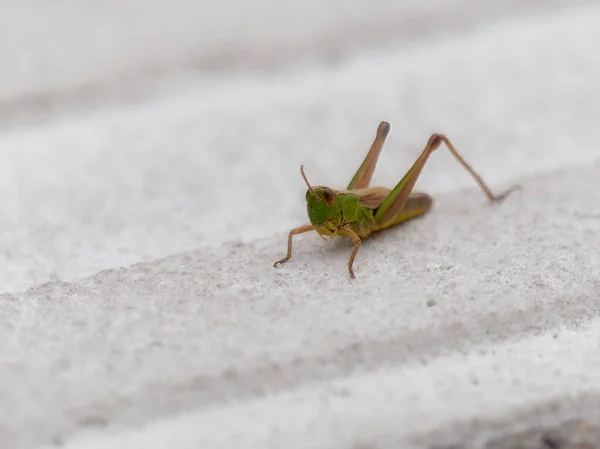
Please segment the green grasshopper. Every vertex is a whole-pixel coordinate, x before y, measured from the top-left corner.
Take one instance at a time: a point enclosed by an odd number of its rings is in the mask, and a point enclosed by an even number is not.
[[[293,229],[289,232],[287,256],[274,263],[274,267],[289,260],[292,256],[292,236],[315,230],[322,238],[340,236],[348,237],[353,241],[354,247],[348,262],[348,268],[351,279],[355,278],[353,264],[358,250],[362,243],[361,239],[367,237],[371,234],[399,224],[426,213],[431,208],[433,201],[429,194],[412,192],[415,184],[423,168],[431,153],[444,143],[452,154],[477,182],[491,202],[500,202],[520,186],[513,186],[499,195],[495,195],[481,178],[456,151],[451,143],[444,135],[434,134],[430,137],[422,153],[405,175],[392,190],[384,187],[369,187],[376,164],[390,129],[389,123],[381,122],[377,130],[376,136],[366,157],[349,184],[346,190],[336,190],[323,186],[311,186],[301,165],[301,174],[308,188],[305,196],[310,224]]]

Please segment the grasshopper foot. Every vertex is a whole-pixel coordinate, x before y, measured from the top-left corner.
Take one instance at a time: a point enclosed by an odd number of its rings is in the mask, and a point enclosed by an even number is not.
[[[356,277],[353,270],[352,266],[348,266],[348,268],[350,276],[351,279],[355,279]]]
[[[511,194],[516,191],[521,189],[523,188],[519,185],[513,185],[502,193],[491,198],[492,202],[501,202]]]
[[[274,266],[275,268],[279,265],[286,262],[290,259],[290,257],[286,257],[278,261],[277,261],[273,264],[273,268]]]

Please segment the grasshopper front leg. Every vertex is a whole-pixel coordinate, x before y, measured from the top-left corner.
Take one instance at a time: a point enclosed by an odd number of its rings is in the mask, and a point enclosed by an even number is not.
[[[288,241],[288,245],[287,256],[280,260],[275,262],[273,266],[276,267],[280,264],[287,262],[292,256],[292,240],[294,235],[296,235],[314,230],[316,228],[312,225],[306,225],[296,228],[292,229],[289,234]]]
[[[348,264],[348,268],[351,279],[355,279],[355,275],[353,269],[353,264],[358,250],[362,244],[360,237],[353,231],[348,227],[343,228],[343,233],[349,237],[354,243],[354,248],[351,254]]]

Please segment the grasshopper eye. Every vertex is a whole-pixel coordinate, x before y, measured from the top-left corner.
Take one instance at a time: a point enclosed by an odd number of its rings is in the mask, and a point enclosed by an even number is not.
[[[323,195],[325,202],[327,206],[331,206],[333,204],[334,200],[334,194],[330,189],[326,188],[324,189],[323,190]]]

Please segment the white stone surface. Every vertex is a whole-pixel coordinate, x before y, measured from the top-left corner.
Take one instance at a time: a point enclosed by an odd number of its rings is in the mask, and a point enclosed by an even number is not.
[[[585,4],[585,0],[507,0],[481,0],[475,3],[462,0],[375,0],[307,0],[300,2],[282,2],[275,0],[257,0],[250,2],[235,0],[210,1],[178,0],[169,1],[111,0],[90,3],[71,0],[47,2],[33,0],[9,1],[0,3],[0,54],[3,59],[3,69],[0,73],[0,115],[9,114],[24,101],[28,106],[57,101],[82,93],[88,96],[95,91],[125,84],[130,94],[142,85],[173,76],[178,77],[178,72],[198,68],[243,65],[257,66],[298,57],[318,57],[344,54],[364,45],[376,45],[399,36],[429,35],[445,29],[454,29],[476,24],[482,19],[510,13],[544,9],[557,5]]]
[[[280,70],[195,72],[176,60],[200,54],[221,38],[233,41],[248,32],[232,25],[252,13],[241,8],[226,23],[227,1],[202,18],[213,27],[193,26],[206,5],[195,2],[186,15],[153,1],[147,7],[128,0],[119,11],[112,2],[93,10],[76,3],[58,2],[56,8],[25,1],[0,18],[22,39],[22,46],[1,44],[5,60],[27,51],[39,56],[42,47],[27,44],[38,29],[49,58],[0,74],[0,103],[5,105],[49,91],[60,100],[89,82],[109,91],[114,68],[134,77],[159,44],[170,50],[163,62],[173,82],[155,85],[135,103],[119,100],[90,110],[83,107],[37,121],[35,104],[24,100],[32,121],[0,130],[0,265],[0,408],[0,449],[63,443],[69,448],[256,447],[392,447],[400,443],[429,444],[441,430],[507,416],[534,403],[600,394],[598,317],[600,307],[600,150],[596,136],[600,105],[600,59],[595,43],[600,41],[600,8],[595,5],[549,10],[488,21],[485,12],[507,10],[491,1],[471,12],[479,27],[453,26],[453,34],[425,34],[388,43],[359,34],[344,47],[351,58],[327,65],[305,58]],[[524,187],[500,205],[489,205],[468,176],[443,149],[432,156],[417,187],[436,195],[434,210],[425,217],[366,242],[355,261],[356,281],[347,279],[348,242],[323,242],[314,234],[296,238],[294,259],[276,270],[270,265],[285,254],[287,230],[306,221],[300,163],[313,183],[344,187],[362,160],[381,119],[393,125],[374,178],[375,184],[394,185],[416,158],[432,131],[445,133],[497,192],[516,182]],[[351,17],[371,31],[382,16],[459,17],[467,3],[382,2],[379,9],[365,9],[360,1],[336,15],[336,2],[328,3],[320,22],[309,21],[318,4],[310,1],[300,13],[281,8],[275,28],[266,31],[262,14],[250,24],[263,32],[251,35],[259,49],[276,34],[318,51],[316,26],[348,31]],[[70,20],[55,37],[41,17],[66,18],[69,11],[89,26]],[[86,47],[81,31],[103,29],[94,47]],[[28,67],[47,63],[47,77]],[[25,28],[17,25],[40,15]],[[76,71],[68,65],[82,60]]]

